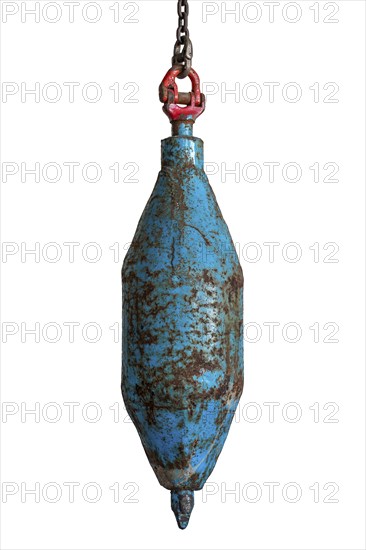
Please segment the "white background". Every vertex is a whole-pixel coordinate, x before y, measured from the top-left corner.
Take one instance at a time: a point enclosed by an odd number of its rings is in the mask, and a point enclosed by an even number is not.
[[[245,276],[245,389],[238,414],[213,474],[202,492],[196,493],[196,504],[187,531],[179,531],[170,508],[170,494],[158,484],[132,424],[127,420],[120,394],[120,266],[160,166],[160,141],[171,131],[158,99],[157,88],[170,63],[177,23],[175,0],[119,2],[119,21],[116,2],[100,1],[82,10],[88,2],[80,0],[73,24],[64,2],[41,2],[40,22],[23,10],[34,9],[34,2],[2,2],[2,46],[2,79],[6,87],[2,99],[3,139],[3,221],[2,292],[3,370],[2,547],[8,549],[194,549],[364,549],[364,364],[363,360],[364,154],[364,1],[282,3],[274,8],[273,22],[266,2],[238,2],[238,14],[225,17],[225,3],[191,1],[190,28],[195,50],[194,62],[208,95],[207,110],[196,124],[195,134],[203,138],[212,185],[239,252]],[[33,168],[40,162],[40,182],[23,170]],[[74,183],[70,179],[66,162],[77,162]],[[42,173],[43,166],[56,162],[62,171],[59,181],[54,167]],[[79,83],[72,102],[65,82]],[[296,163],[302,171],[298,181],[291,165],[281,174],[286,163]],[[102,172],[99,179],[91,167],[82,173],[86,163],[96,163]],[[280,163],[271,182],[267,162]],[[119,162],[121,182],[113,182],[114,164]],[[103,95],[93,103],[95,88],[86,85],[96,82]],[[39,83],[40,97],[20,92],[34,87]],[[77,482],[73,503],[66,483]],[[78,323],[72,343],[67,323]],[[69,421],[70,402],[76,404],[74,422]],[[239,162],[240,174],[223,177]],[[74,262],[69,258],[70,244],[76,242]],[[270,339],[268,322],[278,323]],[[319,182],[314,176],[314,163],[319,163]],[[332,181],[323,181],[338,166]],[[268,483],[276,483],[272,499]],[[268,83],[276,83],[273,98]],[[39,247],[37,255],[24,252]],[[259,166],[263,174],[254,181]],[[238,95],[224,93],[236,88]]]

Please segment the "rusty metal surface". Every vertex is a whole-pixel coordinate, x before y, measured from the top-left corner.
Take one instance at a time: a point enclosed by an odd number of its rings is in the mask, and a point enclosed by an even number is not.
[[[243,275],[230,234],[203,169],[203,141],[191,136],[192,125],[182,123],[176,135],[162,141],[162,168],[155,186],[139,222],[132,244],[125,258],[122,272],[123,286],[123,363],[122,392],[127,409],[137,429],[149,461],[161,485],[172,491],[172,506],[181,529],[187,526],[188,504],[194,502],[186,495],[190,492],[201,489],[214,467],[226,439],[243,387]],[[181,511],[185,501],[187,514]]]

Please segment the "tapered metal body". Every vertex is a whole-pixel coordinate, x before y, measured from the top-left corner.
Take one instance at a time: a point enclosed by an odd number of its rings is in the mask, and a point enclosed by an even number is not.
[[[123,263],[123,364],[122,389],[125,405],[137,429],[147,456],[161,485],[172,491],[172,506],[181,529],[186,527],[193,504],[193,491],[201,489],[214,467],[226,439],[243,387],[243,276],[234,245],[203,168],[203,141],[192,136],[192,124],[180,120],[175,126],[175,135],[162,141],[162,168],[153,191],[140,220],[132,243]]]

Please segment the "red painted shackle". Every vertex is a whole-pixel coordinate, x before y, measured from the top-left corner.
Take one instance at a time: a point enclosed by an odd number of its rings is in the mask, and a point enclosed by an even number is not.
[[[188,74],[192,84],[192,92],[179,92],[177,84],[175,80],[182,71],[183,67],[179,65],[174,65],[166,74],[159,88],[159,97],[161,102],[164,103],[163,110],[167,115],[171,121],[176,120],[183,120],[188,118],[194,121],[205,110],[205,97],[200,90],[200,80],[196,71],[191,68]],[[184,107],[181,105],[187,105]]]

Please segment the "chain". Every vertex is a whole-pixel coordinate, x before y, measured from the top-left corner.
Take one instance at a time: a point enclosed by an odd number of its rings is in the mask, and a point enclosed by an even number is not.
[[[182,65],[182,70],[178,77],[179,78],[185,78],[189,73],[192,67],[193,47],[189,36],[188,23],[189,7],[188,0],[178,0],[178,19],[177,40],[174,49],[174,54],[172,60],[173,65]]]
[[[185,43],[185,39],[189,39],[188,20],[189,13],[189,9],[188,0],[178,0],[178,19],[177,40],[180,45],[182,45]]]

